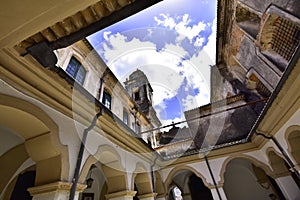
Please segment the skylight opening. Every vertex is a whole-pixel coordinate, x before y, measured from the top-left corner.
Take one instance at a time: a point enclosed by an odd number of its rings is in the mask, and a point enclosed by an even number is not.
[[[130,17],[89,36],[88,40],[110,69],[116,76],[121,83],[125,82],[129,75],[138,69],[144,72],[148,79],[153,89],[153,106],[157,114],[163,125],[170,124],[173,122],[185,121],[184,112],[209,103],[210,101],[210,67],[215,64],[216,56],[216,1],[198,0],[189,0],[185,1],[177,0],[165,0]]]

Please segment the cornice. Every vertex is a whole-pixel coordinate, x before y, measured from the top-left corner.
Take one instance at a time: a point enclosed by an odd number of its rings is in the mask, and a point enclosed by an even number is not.
[[[48,69],[43,67],[30,56],[22,57],[17,55],[17,53],[12,49],[7,49],[0,51],[0,58],[1,62],[0,71],[0,77],[26,96],[29,96],[37,100],[72,119],[76,114],[76,121],[84,125],[89,126],[94,116],[100,109],[99,105],[96,104],[79,90],[81,88],[74,87],[56,73]],[[149,148],[145,142],[135,136],[132,131],[125,127],[120,120],[115,117],[112,112],[104,108],[101,109],[105,109],[103,116],[101,116],[97,123],[97,127],[94,128],[98,133],[103,135],[112,141],[117,145],[125,149],[138,155],[148,153],[152,155],[144,156],[141,156],[148,161],[154,159],[154,157],[151,152],[154,151]]]

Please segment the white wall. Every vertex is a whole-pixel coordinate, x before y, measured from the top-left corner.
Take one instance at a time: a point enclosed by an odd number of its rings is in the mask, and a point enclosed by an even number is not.
[[[259,185],[253,172],[250,162],[245,160],[238,159],[230,162],[227,166],[225,174],[224,190],[227,197],[227,199],[234,200],[255,200],[253,199],[262,200],[269,199],[269,194],[273,193],[271,186],[268,190]]]

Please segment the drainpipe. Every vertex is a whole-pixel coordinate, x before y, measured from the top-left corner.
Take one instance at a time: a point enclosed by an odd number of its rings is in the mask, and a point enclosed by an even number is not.
[[[79,173],[81,165],[83,155],[88,132],[96,125],[96,122],[98,119],[102,114],[102,108],[100,108],[100,112],[97,113],[94,117],[92,122],[88,128],[84,129],[83,136],[81,142],[80,148],[77,159],[74,175],[72,182],[72,186],[70,190],[70,193],[69,200],[74,200],[75,195],[76,191],[76,189],[79,177]]]
[[[152,189],[154,196],[154,200],[156,200],[156,194],[155,196],[156,190],[155,182],[154,175],[154,169],[153,169],[156,164],[157,158],[158,160],[158,156],[155,152],[155,156],[156,156],[152,165],[151,166],[151,177],[152,185]]]
[[[204,154],[205,161],[206,163],[208,168],[212,179],[216,190],[218,195],[219,199],[222,200],[220,193],[215,180],[213,173],[210,166],[209,162],[205,153]]]
[[[283,148],[275,137],[271,136],[267,136],[261,133],[257,133],[256,130],[254,133],[259,136],[261,136],[267,139],[271,139],[275,144],[280,151],[283,156],[287,162],[287,163],[292,170],[292,172],[294,172],[298,179],[299,181],[300,179],[300,175],[298,171],[296,169],[294,164],[287,154],[284,150]]]

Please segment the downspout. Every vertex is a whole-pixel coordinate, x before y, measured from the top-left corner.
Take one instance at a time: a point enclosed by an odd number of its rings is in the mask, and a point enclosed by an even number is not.
[[[97,113],[94,117],[92,122],[88,128],[84,129],[84,130],[81,142],[80,148],[77,159],[74,175],[74,177],[72,181],[72,186],[70,190],[70,193],[69,200],[74,200],[75,195],[76,191],[77,184],[78,182],[80,169],[82,161],[83,153],[84,153],[85,145],[87,137],[88,132],[95,126],[98,119],[102,114],[102,108],[100,108],[100,112]]]
[[[209,170],[211,177],[213,181],[213,183],[217,192],[219,199],[222,200],[220,193],[215,180],[214,176],[209,163],[207,157],[205,153],[204,154],[205,161]]]
[[[296,168],[295,167],[294,163],[292,161],[284,150],[283,148],[275,137],[271,136],[267,136],[261,133],[257,133],[256,130],[254,133],[259,136],[261,136],[267,139],[271,139],[275,144],[280,151],[283,156],[287,162],[287,163],[292,170],[292,172],[294,172],[298,179],[299,181],[300,179],[300,175]]]
[[[157,158],[158,160],[158,156],[155,152],[155,156],[156,156],[152,165],[151,166],[151,175],[152,189],[154,196],[154,200],[156,200],[156,188],[155,184],[154,171],[154,167],[156,164]]]

